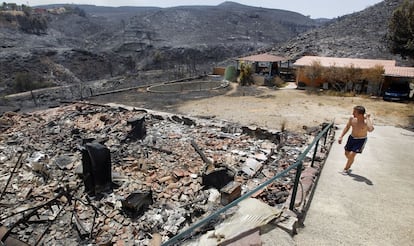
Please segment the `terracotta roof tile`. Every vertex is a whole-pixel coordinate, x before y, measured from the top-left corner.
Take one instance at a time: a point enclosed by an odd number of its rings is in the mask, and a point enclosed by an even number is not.
[[[402,77],[409,77],[414,78],[414,67],[403,67],[395,66],[396,62],[395,60],[366,59],[352,58],[325,57],[314,56],[304,56],[296,61],[293,65],[296,66],[310,66],[315,61],[320,63],[324,67],[329,67],[333,66],[338,67],[348,67],[352,66],[356,68],[366,69],[367,68],[372,68],[378,65],[383,66],[385,71],[383,76]]]
[[[356,68],[371,68],[377,65],[381,65],[385,67],[395,67],[395,60],[384,60],[370,59],[348,58],[329,57],[311,56],[304,56],[296,61],[293,65],[296,66],[310,66],[315,61],[320,62],[321,65],[325,67],[335,66],[336,67],[348,67],[353,66]]]

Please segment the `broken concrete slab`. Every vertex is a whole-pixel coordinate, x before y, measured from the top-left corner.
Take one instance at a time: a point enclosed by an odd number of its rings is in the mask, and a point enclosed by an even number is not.
[[[198,240],[191,243],[188,245],[211,245],[211,243],[215,243],[215,245],[219,245],[234,242],[235,238],[238,238],[245,233],[253,230],[268,223],[281,215],[282,211],[274,207],[269,206],[257,199],[251,198],[247,198],[239,203],[238,202],[237,210],[220,224],[212,231],[207,233]]]

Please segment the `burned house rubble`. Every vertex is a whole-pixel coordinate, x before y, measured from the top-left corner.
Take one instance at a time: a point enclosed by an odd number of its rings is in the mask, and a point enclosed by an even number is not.
[[[77,245],[81,244],[118,245],[148,245],[157,238],[164,243],[185,228],[227,204],[287,168],[310,143],[320,127],[307,133],[277,132],[211,119],[194,118],[142,109],[82,103],[76,103],[30,113],[6,112],[0,118],[0,204],[1,208],[0,225],[1,242],[20,245]],[[290,194],[295,175],[294,170],[251,197],[271,206],[283,208]],[[224,215],[199,230],[185,240],[194,240],[224,220]],[[326,155],[326,150],[319,154],[321,161]],[[304,167],[308,165],[309,160],[305,159]]]

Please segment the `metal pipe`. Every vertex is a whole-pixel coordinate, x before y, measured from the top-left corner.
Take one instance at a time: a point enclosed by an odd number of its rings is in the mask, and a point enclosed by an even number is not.
[[[311,167],[314,167],[314,161],[316,156],[317,150],[319,144],[319,140],[320,140],[319,138],[316,142],[316,144],[314,150],[313,157],[312,158]]]
[[[289,208],[291,210],[295,209],[294,208],[296,197],[298,185],[300,180],[302,166],[302,161],[300,161],[298,167],[297,165],[297,170],[296,172],[294,185],[293,189],[290,203]]]
[[[12,178],[12,177],[16,171],[17,168],[20,168],[20,164],[22,159],[23,152],[21,152],[19,157],[11,173],[3,190],[1,194],[0,195],[0,200],[1,200],[6,192],[6,190]]]

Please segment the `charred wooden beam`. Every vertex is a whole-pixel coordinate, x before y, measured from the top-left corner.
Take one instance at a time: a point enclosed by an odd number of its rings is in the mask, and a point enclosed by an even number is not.
[[[205,164],[206,164],[205,167],[204,167],[202,172],[205,173],[208,168],[213,164],[205,155],[198,146],[196,142],[193,140],[191,140],[191,144],[192,146],[195,150],[200,156]]]

